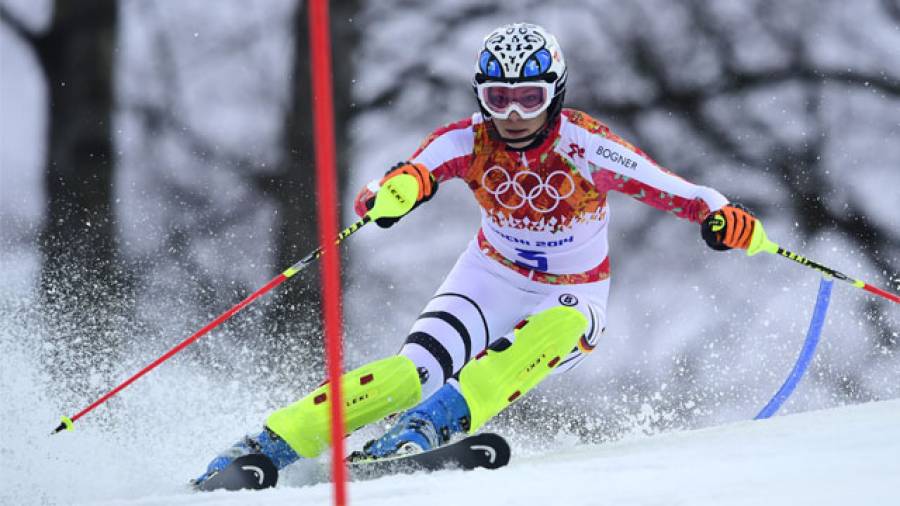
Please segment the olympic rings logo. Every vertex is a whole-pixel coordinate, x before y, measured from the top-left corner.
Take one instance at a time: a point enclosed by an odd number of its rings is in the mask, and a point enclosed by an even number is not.
[[[552,212],[561,202],[574,194],[575,190],[575,183],[571,175],[564,171],[558,170],[550,173],[544,181],[537,173],[528,170],[519,172],[512,176],[502,167],[495,165],[486,171],[482,177],[481,184],[489,194],[493,195],[498,203],[507,209],[516,210],[527,204],[535,211],[542,213]],[[542,194],[553,200],[552,206],[543,208],[536,201]],[[516,204],[504,202],[501,196],[506,195],[511,191],[514,197],[518,197],[520,201]],[[496,171],[501,173],[503,180],[494,187],[489,176]],[[560,189],[568,182],[568,191],[564,194],[560,194]],[[525,184],[533,180],[534,184],[530,189],[526,190]],[[552,184],[554,178],[561,179],[560,185],[556,186]],[[508,201],[514,201],[514,198],[507,198]]]

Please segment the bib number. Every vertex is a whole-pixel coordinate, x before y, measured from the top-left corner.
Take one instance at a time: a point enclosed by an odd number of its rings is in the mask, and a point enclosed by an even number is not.
[[[517,249],[516,250],[519,256],[523,260],[516,260],[516,265],[532,270],[546,272],[548,268],[548,260],[544,251]]]

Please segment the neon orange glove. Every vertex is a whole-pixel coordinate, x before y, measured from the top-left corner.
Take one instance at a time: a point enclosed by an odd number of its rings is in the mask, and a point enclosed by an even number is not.
[[[751,240],[756,219],[751,212],[739,204],[728,204],[708,216],[701,225],[701,235],[710,248],[720,251],[736,248],[747,249]]]
[[[437,190],[437,182],[428,169],[422,164],[415,164],[408,162],[400,162],[389,170],[381,180],[380,183],[382,185],[391,178],[401,174],[408,174],[413,176],[419,181],[419,191],[418,202],[423,202],[429,200]]]

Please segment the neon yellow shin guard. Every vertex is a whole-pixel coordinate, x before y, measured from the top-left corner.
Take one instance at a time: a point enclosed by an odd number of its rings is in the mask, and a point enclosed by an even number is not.
[[[571,307],[556,306],[526,318],[526,324],[515,329],[515,339],[512,345],[501,351],[487,350],[486,354],[471,361],[462,368],[459,377],[461,392],[471,410],[471,422],[469,433],[473,433],[485,423],[535,386],[546,377],[575,346],[578,340],[587,328],[587,320],[581,312]]]
[[[370,363],[343,375],[341,381],[345,405],[345,433],[350,433],[367,424],[377,421],[390,414],[405,410],[417,404],[421,397],[421,385],[415,365],[408,357],[398,355]],[[265,424],[289,444],[300,455],[307,458],[314,458],[323,452],[330,444],[331,408],[327,384],[321,386],[302,399],[271,414]]]

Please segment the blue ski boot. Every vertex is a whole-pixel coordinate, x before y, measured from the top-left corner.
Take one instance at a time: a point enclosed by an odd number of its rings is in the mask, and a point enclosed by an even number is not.
[[[470,423],[470,410],[464,398],[454,385],[447,383],[432,396],[403,414],[392,428],[381,437],[366,444],[361,454],[351,456],[351,460],[375,459],[427,451],[447,443],[453,434],[468,431]]]
[[[239,457],[250,454],[260,454],[266,456],[275,466],[279,470],[300,459],[299,455],[281,438],[266,427],[261,433],[255,436],[246,436],[232,446],[221,453],[210,462],[205,473],[191,482],[194,486],[199,488],[206,480],[228,467],[233,461]]]

